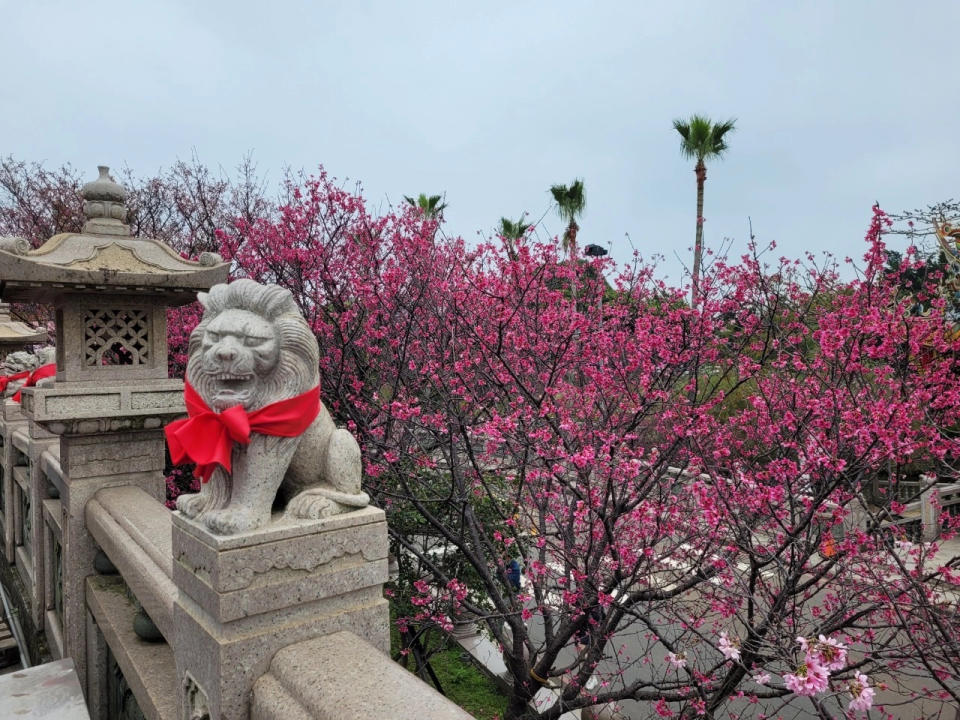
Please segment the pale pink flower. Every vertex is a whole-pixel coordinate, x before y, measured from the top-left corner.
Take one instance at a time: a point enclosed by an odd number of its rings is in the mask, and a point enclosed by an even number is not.
[[[872,706],[875,692],[874,688],[870,686],[868,677],[860,672],[856,672],[854,680],[850,681],[849,685],[849,689],[853,699],[849,705],[849,710],[854,711],[867,711]]]
[[[726,631],[721,631],[718,648],[725,658],[729,660],[739,661],[741,656],[739,647],[739,643],[735,638],[732,642],[728,637]]]
[[[679,670],[686,666],[686,660],[683,653],[677,654],[670,652],[668,652],[665,657],[666,661],[675,669]]]
[[[817,664],[804,664],[800,666],[795,674],[788,673],[783,676],[785,686],[794,693],[804,696],[813,696],[827,689],[828,685],[828,674],[826,670]]]
[[[759,671],[754,674],[752,679],[757,683],[763,685],[767,684],[770,681],[771,677],[769,673],[763,671]]]
[[[831,638],[827,638],[821,634],[816,642],[815,642],[807,653],[807,661],[813,660],[819,665],[829,672],[840,670],[845,666],[846,662],[847,650],[846,646],[838,641]]]

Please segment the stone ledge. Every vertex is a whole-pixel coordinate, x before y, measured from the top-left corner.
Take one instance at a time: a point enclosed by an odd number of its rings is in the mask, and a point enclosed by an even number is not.
[[[348,631],[341,631],[323,637],[290,645],[279,650],[272,659],[269,671],[254,683],[251,720],[285,720],[289,718],[312,718],[316,720],[339,720],[343,718],[416,718],[420,720],[468,720],[471,715],[397,664],[370,644]],[[306,712],[288,714],[288,708],[302,709]]]
[[[41,471],[51,485],[57,489],[62,497],[66,491],[66,482],[64,478],[59,459],[59,443],[55,443],[41,452],[39,458],[39,462]]]
[[[0,695],[3,699],[2,717],[29,720],[89,720],[79,679],[72,660],[64,659],[20,670],[0,677]]]
[[[137,610],[126,597],[123,581],[117,577],[92,576],[86,579],[87,605],[137,701],[139,706],[147,720],[178,720],[176,671],[173,652],[167,643],[148,643],[137,637],[133,630],[133,619]]]
[[[49,522],[45,521],[45,523],[53,533],[58,542],[62,542],[62,505],[60,499],[43,499],[42,504],[45,516],[49,518]]]
[[[255,683],[251,711],[251,720],[316,720],[316,716],[310,713],[306,707],[271,674],[267,673],[259,678]]]
[[[26,423],[25,423],[12,431],[11,436],[11,443],[14,447],[25,455],[29,457],[29,452],[32,442]]]
[[[24,393],[24,412],[36,422],[50,424],[58,422],[67,424],[83,419],[157,417],[167,421],[186,412],[183,397],[183,384],[181,380],[165,379],[145,379],[136,388],[122,385],[111,386],[103,382],[93,387],[69,387],[66,383],[32,388],[30,393]]]
[[[27,493],[29,492],[30,484],[30,479],[29,468],[26,466],[14,466],[12,474],[15,482],[20,488],[22,492]]]
[[[155,499],[143,490],[134,486],[119,486],[101,489],[96,493],[95,498],[111,516],[169,577],[172,572],[172,559],[171,514],[164,504]]]
[[[50,652],[52,657],[57,660],[62,659],[64,655],[63,636],[59,618],[54,610],[46,610],[45,617],[44,631],[47,639]]]
[[[32,553],[28,553],[24,545],[18,545],[15,550],[16,566],[26,587],[33,588],[35,581],[33,567],[33,560]]]
[[[215,550],[220,551],[241,548],[300,537],[343,528],[386,521],[384,511],[372,505],[358,510],[316,520],[307,520],[285,519],[282,513],[275,513],[271,521],[261,528],[241,534],[223,536],[212,533],[204,526],[184,516],[179,511],[173,512],[173,523],[175,527]]]

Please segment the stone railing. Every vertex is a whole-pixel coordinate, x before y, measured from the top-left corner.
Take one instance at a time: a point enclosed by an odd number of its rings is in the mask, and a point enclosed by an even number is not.
[[[18,403],[0,400],[3,404],[0,425],[0,524],[2,529],[4,558],[7,562],[3,576],[15,591],[13,595],[33,655],[40,651],[38,630],[45,629],[47,644],[52,655],[58,658],[63,656],[63,600],[60,567],[62,556],[62,516],[60,497],[65,485],[60,468],[58,439],[26,420]]]
[[[384,663],[381,651],[348,631],[343,631],[290,645],[277,652],[270,663],[269,671],[255,682],[251,717],[255,720],[340,720],[344,718],[386,718],[463,719],[471,717],[446,698],[433,691],[410,692],[415,689],[406,670],[391,662]]]
[[[0,424],[4,577],[12,587],[29,637],[46,639],[31,646],[32,661],[73,657],[92,718],[241,719],[364,717],[470,718],[466,713],[389,659],[388,609],[381,590],[387,578],[387,535],[383,511],[372,507],[322,520],[272,524],[241,537],[218,536],[168,510],[162,502],[162,482],[146,482],[135,464],[98,477],[87,477],[75,452],[71,462],[82,477],[72,480],[61,464],[61,441],[27,418],[17,404],[7,400]],[[104,458],[93,453],[90,458],[102,467]]]

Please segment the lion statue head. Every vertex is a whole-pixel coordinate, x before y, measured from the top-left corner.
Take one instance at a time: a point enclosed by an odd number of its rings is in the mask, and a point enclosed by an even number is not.
[[[35,369],[39,366],[37,357],[34,354],[27,351],[16,351],[8,354],[3,362],[3,373],[12,374]]]
[[[202,320],[191,333],[186,378],[209,406],[218,412],[240,404],[249,412],[278,401],[299,395],[316,386],[319,381],[319,349],[315,338],[288,290],[274,285],[261,285],[249,279],[238,279],[228,285],[215,285],[209,293],[199,293],[199,299],[204,308]]]

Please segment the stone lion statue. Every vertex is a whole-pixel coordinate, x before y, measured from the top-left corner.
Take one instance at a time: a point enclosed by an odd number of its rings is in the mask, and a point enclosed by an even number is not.
[[[0,367],[0,375],[13,375],[28,371],[32,371],[42,366],[55,362],[56,349],[52,346],[45,346],[35,352],[23,351],[16,351],[8,354]],[[26,382],[25,378],[6,383],[1,394],[3,398],[12,397]],[[41,385],[47,384],[48,380],[40,380]]]
[[[35,355],[28,351],[15,351],[8,354],[3,362],[3,371],[8,374],[12,374],[37,368],[37,360]]]
[[[218,414],[240,405],[249,414],[282,400],[293,398],[316,388],[319,382],[319,349],[315,337],[296,306],[289,290],[242,279],[198,295],[205,310],[201,321],[190,336],[186,379],[210,410]],[[232,534],[255,529],[269,521],[274,507],[285,507],[286,517],[321,518],[366,506],[370,499],[361,489],[361,458],[358,443],[348,431],[336,428],[328,410],[320,402],[320,412],[302,434],[293,438],[250,432],[249,444],[233,443],[230,473],[218,464],[198,494],[182,494],[177,500],[178,510],[220,534]]]

